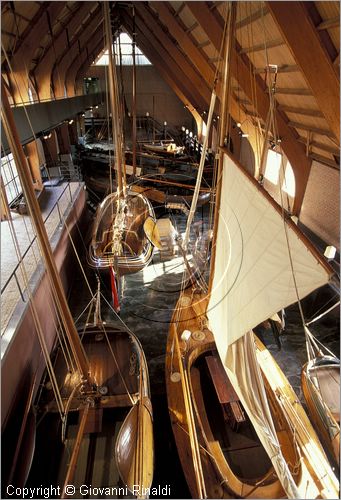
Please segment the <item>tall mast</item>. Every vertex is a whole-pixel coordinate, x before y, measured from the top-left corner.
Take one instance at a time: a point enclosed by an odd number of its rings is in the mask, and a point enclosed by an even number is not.
[[[223,162],[223,156],[222,149],[224,146],[224,141],[228,134],[229,118],[229,107],[231,76],[230,64],[236,15],[236,2],[230,2],[229,18],[225,35],[225,44],[223,54],[224,66],[224,70],[221,101],[221,117],[220,122],[219,145],[220,151],[217,169],[216,179],[217,179],[214,217],[211,256],[211,264],[208,291],[211,290],[214,274],[214,264],[216,252],[217,234],[218,229],[219,211],[221,196],[221,186]]]
[[[116,69],[116,61],[114,65],[112,46],[113,48],[112,32],[111,28],[110,15],[109,2],[104,2],[104,17],[106,37],[108,46],[109,62],[109,73],[108,77],[109,81],[110,103],[112,119],[112,124],[113,142],[115,149],[115,160],[117,172],[116,179],[117,177],[117,187],[119,198],[125,195],[125,180],[123,174],[123,154],[122,147],[123,149],[121,130],[119,96]]]
[[[83,348],[68,305],[52,251],[46,231],[37,199],[35,195],[32,183],[30,178],[28,164],[22,148],[13,115],[9,103],[4,83],[2,78],[1,86],[2,102],[1,113],[2,123],[18,172],[23,191],[30,213],[40,246],[41,252],[45,262],[46,271],[53,289],[54,299],[74,356],[77,367],[83,379],[90,382],[89,369],[89,364]]]
[[[133,175],[135,178],[136,172],[136,138],[137,140],[136,133],[136,36],[135,13],[135,8],[133,4],[133,28],[132,51],[133,70],[132,87],[132,136],[133,158]]]

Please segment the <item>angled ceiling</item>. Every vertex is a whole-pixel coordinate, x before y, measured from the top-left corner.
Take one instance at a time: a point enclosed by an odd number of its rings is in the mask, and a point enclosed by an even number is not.
[[[319,160],[334,168],[339,168],[339,2],[290,2],[290,9],[287,2],[242,2],[237,2],[234,51],[231,59],[232,87],[231,114],[248,132],[251,140],[257,127],[265,128],[269,105],[269,97],[266,82],[268,75],[265,69],[269,64],[277,65],[278,70],[275,93],[277,122],[283,149],[292,165],[300,170],[303,183],[306,179],[313,159]],[[17,71],[17,82],[5,79],[9,89],[14,95],[19,81],[29,78],[30,84],[40,98],[49,98],[51,84],[57,97],[63,96],[66,84],[68,95],[72,94],[76,78],[84,78],[87,68],[104,47],[102,2],[56,2],[6,2],[2,3],[2,42],[7,54],[7,60],[2,53],[3,71],[9,73],[8,64]],[[200,114],[207,112],[216,70],[220,59],[221,42],[227,10],[227,2],[181,1],[153,2],[111,2],[116,27],[121,25],[131,35],[135,29],[137,44],[187,107]]]

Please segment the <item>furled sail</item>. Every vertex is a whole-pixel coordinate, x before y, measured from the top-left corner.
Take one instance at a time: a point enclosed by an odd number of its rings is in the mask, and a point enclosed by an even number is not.
[[[276,312],[303,297],[329,280],[330,274],[328,267],[321,264],[315,252],[305,244],[294,224],[284,222],[281,212],[262,191],[262,188],[224,152],[222,176],[221,196],[213,279],[207,313],[211,329],[214,334],[217,348],[230,380],[244,406],[289,498],[300,498],[305,492],[299,492],[282,453],[269,407],[259,366],[256,357],[252,328],[272,315]]]

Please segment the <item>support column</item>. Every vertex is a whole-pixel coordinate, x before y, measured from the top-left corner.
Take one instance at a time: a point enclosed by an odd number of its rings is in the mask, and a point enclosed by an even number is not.
[[[59,149],[59,154],[61,155],[66,154],[70,154],[71,152],[71,148],[69,130],[69,126],[67,122],[63,122],[60,126],[56,128],[56,131]]]
[[[0,177],[1,198],[1,221],[8,220],[11,218],[10,210],[9,208],[7,196],[5,189],[5,188],[2,177]]]
[[[43,190],[43,186],[40,168],[42,164],[42,161],[40,157],[36,141],[33,141],[27,144],[26,144],[24,148],[27,159],[29,164],[31,175],[33,185],[35,190],[41,191]]]

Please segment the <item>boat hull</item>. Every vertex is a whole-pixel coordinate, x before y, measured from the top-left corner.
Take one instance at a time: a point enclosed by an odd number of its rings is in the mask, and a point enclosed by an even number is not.
[[[301,383],[304,396],[307,406],[309,414],[323,444],[334,462],[339,466],[340,464],[340,415],[339,411],[340,393],[340,364],[317,364],[322,360],[314,359],[304,365],[301,376]],[[314,371],[316,376],[320,378],[320,384],[328,385],[328,401],[324,400],[320,391],[314,382]]]
[[[249,478],[241,475],[233,462],[229,461],[221,443],[217,437],[216,420],[209,417],[211,410],[202,397],[200,387],[204,388],[199,379],[195,380],[194,373],[197,369],[196,362],[204,355],[217,353],[213,336],[208,328],[205,314],[208,296],[193,296],[192,290],[187,290],[179,299],[170,328],[167,346],[166,373],[167,397],[172,427],[185,476],[193,498],[200,498],[196,466],[192,460],[193,454],[190,439],[189,419],[185,401],[186,397],[181,380],[181,363],[189,378],[190,384],[190,399],[192,403],[196,433],[200,451],[200,458],[207,498],[234,498],[239,497],[262,498],[284,498],[285,494],[279,481],[271,466],[257,477]],[[331,491],[338,492],[337,480],[330,469],[331,478],[326,481],[328,488],[321,485],[321,478],[311,468],[308,457],[303,454],[296,442],[296,437],[293,432],[292,422],[288,421],[287,414],[276,395],[276,391],[266,379],[272,375],[267,367],[262,371],[270,407],[273,415],[277,433],[284,457],[292,470],[292,474],[303,498],[317,498],[324,489],[322,496],[333,498]],[[325,457],[317,438],[302,408],[282,372],[275,372],[290,396],[289,400],[309,433],[309,438],[319,450],[320,456]],[[181,354],[181,360],[174,346],[175,335],[177,336]],[[257,340],[258,352],[264,353],[264,348]],[[260,361],[264,362],[264,356],[260,354]],[[183,341],[182,334],[188,339]],[[232,461],[237,456],[232,454]]]
[[[126,207],[122,213],[121,230],[122,235],[119,239],[120,243],[120,249],[114,250],[115,231],[113,227],[115,223],[117,200],[116,194],[112,194],[105,198],[96,212],[94,226],[88,254],[88,263],[91,267],[100,271],[109,270],[112,266],[119,275],[131,274],[141,270],[150,263],[153,255],[153,246],[144,232],[143,225],[149,216],[155,221],[155,215],[151,203],[143,195],[134,193],[129,191],[126,197]]]
[[[128,485],[123,471],[128,470],[136,485],[140,485],[141,489],[150,488],[153,476],[154,458],[154,449],[152,423],[152,412],[147,365],[142,348],[137,338],[130,332],[108,325],[102,325],[95,327],[89,327],[84,335],[79,330],[85,352],[89,360],[90,373],[98,388],[97,394],[85,396],[79,388],[80,380],[78,376],[69,372],[65,364],[60,349],[57,353],[54,366],[66,416],[65,422],[61,423],[48,379],[44,380],[42,393],[37,405],[42,424],[37,434],[37,449],[28,483],[32,487],[43,478],[47,484],[62,488],[65,479],[70,477],[69,461],[77,442],[77,434],[87,403],[91,400],[82,438],[78,444],[80,450],[77,459],[77,465],[70,482],[76,486],[76,498],[80,485],[95,487],[122,486],[122,480],[127,490],[131,491],[131,481]],[[122,433],[124,433],[125,454],[117,453],[122,447]],[[44,430],[52,436],[44,434]],[[131,418],[132,412],[136,418]]]

